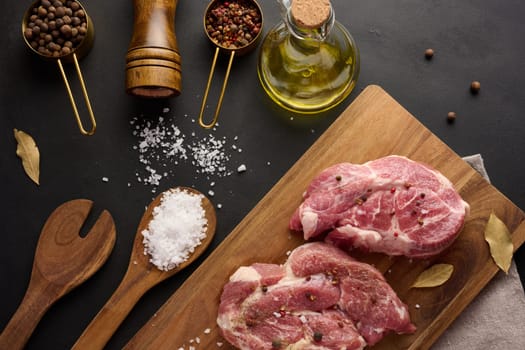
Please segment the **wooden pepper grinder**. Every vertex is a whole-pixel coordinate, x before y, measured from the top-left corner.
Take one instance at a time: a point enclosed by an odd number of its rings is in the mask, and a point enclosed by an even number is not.
[[[175,17],[178,0],[134,0],[134,26],[133,33],[126,57],[126,91],[130,94],[137,96],[153,98],[165,98],[179,95],[181,91],[181,72],[180,57],[175,32]]]

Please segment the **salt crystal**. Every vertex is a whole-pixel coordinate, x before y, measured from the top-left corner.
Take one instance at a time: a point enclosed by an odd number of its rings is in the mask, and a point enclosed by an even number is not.
[[[245,172],[247,170],[246,165],[242,164],[237,168],[237,172],[242,173],[240,172]]]
[[[211,333],[211,329],[210,328],[206,328],[204,331],[204,334],[210,334]]]
[[[200,344],[201,341],[199,337],[196,337],[195,340],[196,343],[199,344]]]
[[[300,320],[303,324],[307,323],[307,320],[305,316],[303,315],[302,314],[299,318]]]
[[[239,150],[238,146],[227,146],[227,136],[216,137],[212,134],[202,138],[197,138],[196,133],[193,131],[187,135],[192,137],[191,144],[187,142],[188,139],[181,129],[170,122],[170,118],[163,115],[155,121],[135,117],[131,123],[135,129],[131,132],[138,138],[137,143],[133,147],[138,153],[138,160],[145,168],[136,174],[137,181],[145,185],[160,186],[161,181],[174,174],[174,166],[178,165],[187,160],[196,168],[195,173],[199,175],[224,177],[233,174],[233,169],[228,169],[228,165],[231,155],[227,151],[234,150]]]
[[[170,108],[166,107],[164,108],[163,109],[163,113],[168,113],[170,110]]]
[[[418,309],[420,308],[420,304],[415,304],[415,308]]]
[[[161,198],[161,202],[153,211],[153,218],[146,229],[142,231],[145,253],[149,254],[151,262],[161,270],[167,271],[179,265],[188,259],[190,255],[206,236],[206,232],[207,220],[205,216],[205,212],[201,204],[203,196],[179,189],[174,189],[164,193]]]
[[[109,178],[107,177],[102,177],[102,181],[105,182],[109,182]]]
[[[215,193],[213,192],[215,191],[209,190],[208,193],[210,196],[214,196]]]
[[[217,204],[217,208],[220,209],[222,208],[222,204],[218,203],[220,204]]]
[[[223,345],[223,343],[222,342],[218,342],[216,343],[218,347],[222,347]]]

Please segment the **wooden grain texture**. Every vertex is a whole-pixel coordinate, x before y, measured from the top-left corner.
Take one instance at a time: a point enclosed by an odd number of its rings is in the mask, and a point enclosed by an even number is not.
[[[301,203],[301,195],[312,178],[323,169],[335,163],[346,161],[360,163],[392,154],[404,155],[414,160],[429,164],[449,178],[461,195],[472,207],[460,236],[450,248],[438,256],[431,259],[413,261],[402,257],[391,258],[381,254],[352,254],[358,258],[373,264],[382,272],[399,296],[409,307],[412,320],[419,329],[413,335],[388,335],[372,349],[428,349],[462,311],[494,276],[498,270],[491,257],[483,235],[485,225],[491,212],[495,212],[507,225],[512,234],[515,250],[525,241],[525,214],[485,180],[456,154],[378,86],[368,86],[357,98],[240,223],[211,255],[127,344],[126,349],[164,349],[194,346],[198,349],[218,349],[217,342],[225,343],[220,349],[232,349],[221,337],[215,322],[221,290],[231,274],[241,265],[249,265],[255,262],[281,263],[286,260],[286,253],[304,242],[300,235],[288,231],[288,222],[294,210]],[[420,272],[434,263],[449,263],[454,265],[455,270],[450,280],[441,287],[414,289],[409,288]],[[190,344],[190,340],[198,337],[200,344]],[[203,332],[209,328],[209,335]]]
[[[96,350],[103,349],[120,325],[143,295],[154,286],[179,272],[189,265],[205,251],[213,239],[216,228],[216,214],[212,203],[203,194],[192,188],[184,187],[179,187],[180,190],[191,194],[202,196],[201,204],[204,210],[207,223],[206,230],[206,236],[185,261],[170,270],[165,271],[159,269],[150,262],[150,256],[144,253],[143,236],[142,232],[147,229],[153,218],[154,209],[159,206],[166,192],[160,193],[148,206],[138,226],[135,237],[127,271],[120,284],[110,298],[87,327],[71,349],[78,350]]]
[[[65,203],[60,206],[50,215],[43,228],[36,249],[30,282],[25,295],[19,307],[0,336],[0,349],[16,350],[24,347],[32,332],[46,311],[60,298],[92,276],[105,262],[113,249],[116,238],[116,230],[113,219],[108,211],[103,211],[92,228],[85,237],[81,237],[79,233],[92,207],[92,201],[84,199],[77,199]]]
[[[126,56],[126,91],[133,95],[150,98],[165,98],[180,95],[182,86],[181,77],[181,62],[175,30],[175,19],[178,0],[134,0],[134,20],[132,36]]]

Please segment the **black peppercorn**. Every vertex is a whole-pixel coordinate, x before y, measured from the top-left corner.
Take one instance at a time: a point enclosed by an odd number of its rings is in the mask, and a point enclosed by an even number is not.
[[[42,6],[41,5],[38,9],[38,12],[37,12],[40,17],[48,16],[47,15],[47,10]]]
[[[59,6],[58,8],[57,6],[55,13],[56,17],[62,18],[65,14],[65,8],[63,6]]]
[[[313,337],[314,341],[318,342],[322,341],[323,335],[321,332],[316,332],[318,331],[314,332]]]
[[[74,0],[39,0],[29,12],[31,14],[27,20],[23,35],[30,46],[41,54],[56,57],[69,54],[81,43],[87,33],[87,19],[85,13],[79,3]],[[67,42],[69,46],[63,46]]]
[[[33,32],[31,28],[26,28],[24,32],[24,37],[25,35],[26,39],[31,39],[31,38],[33,34]]]
[[[470,86],[470,91],[474,94],[480,93],[479,92],[481,86],[479,81],[473,81]]]
[[[434,50],[430,48],[429,48],[425,50],[425,58],[429,60],[432,59],[432,58],[434,54]]]

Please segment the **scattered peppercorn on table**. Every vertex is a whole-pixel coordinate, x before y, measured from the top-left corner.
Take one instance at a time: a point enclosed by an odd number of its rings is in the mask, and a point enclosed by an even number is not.
[[[437,3],[376,1],[358,2],[331,0],[339,21],[350,31],[360,51],[361,70],[355,90],[340,105],[322,114],[303,116],[280,108],[266,95],[258,79],[256,69],[260,46],[236,61],[224,96],[219,123],[209,131],[199,127],[198,116],[214,50],[203,29],[203,15],[209,1],[178,1],[175,24],[181,62],[182,88],[180,96],[167,99],[142,99],[125,93],[125,58],[133,28],[133,7],[131,1],[80,1],[97,29],[92,47],[80,62],[97,121],[97,132],[91,136],[82,136],[78,131],[60,74],[54,65],[32,53],[23,39],[34,41],[36,51],[67,52],[68,42],[47,37],[54,45],[46,45],[46,34],[37,40],[22,31],[22,17],[33,1],[12,1],[0,16],[5,33],[0,39],[4,49],[0,54],[3,82],[0,86],[0,162],[4,199],[1,214],[3,247],[0,257],[0,330],[4,329],[21,302],[30,277],[37,240],[47,217],[59,204],[81,197],[94,201],[92,221],[106,208],[114,218],[117,234],[114,250],[105,264],[94,276],[52,305],[27,342],[27,349],[70,349],[115,289],[127,269],[136,228],[148,203],[161,192],[176,186],[194,187],[208,197],[215,206],[217,217],[216,237],[204,255],[185,270],[146,293],[108,343],[107,349],[119,349],[127,345],[146,324],[153,326],[159,309],[172,297],[194,273],[265,196],[323,134],[367,86],[377,83],[422,124],[458,155],[482,154],[493,186],[518,207],[525,208],[525,190],[521,184],[525,175],[523,152],[525,148],[523,113],[525,106],[525,68],[521,62],[525,52],[521,34],[525,28],[517,13],[525,13],[525,3],[484,0],[474,3],[460,3],[450,0]],[[358,123],[345,149],[338,149],[342,156],[360,154],[382,156],[367,136],[389,137],[392,152],[412,140],[395,139],[404,126],[396,123],[397,130],[369,130],[378,120]],[[39,150],[39,186],[27,176],[18,154],[13,129],[30,134]],[[282,19],[276,1],[258,1],[264,18],[263,35]],[[252,227],[251,231],[271,253],[275,242],[273,233]],[[525,281],[525,249],[520,247],[514,256],[521,278]],[[326,154],[342,134],[335,131],[323,145]],[[202,328],[200,337],[215,334],[214,323]],[[228,57],[218,57],[218,72],[225,71]],[[70,86],[80,101],[83,95],[77,81]],[[180,340],[187,350],[191,337],[197,350],[195,335]],[[285,252],[276,253],[272,262],[285,261]],[[219,96],[220,83],[210,89],[210,96]],[[216,102],[211,99],[205,111],[211,115]],[[306,173],[316,167],[315,160],[303,168]],[[199,305],[179,303],[184,307],[198,310]],[[65,64],[66,73],[74,72],[75,66]],[[82,234],[95,224],[88,219]],[[302,241],[291,234],[290,245]],[[267,252],[254,253],[252,263]],[[428,163],[437,162],[438,155],[429,156]],[[83,32],[81,23],[69,29]],[[228,264],[227,255],[217,262]],[[80,116],[87,113],[79,106]]]

